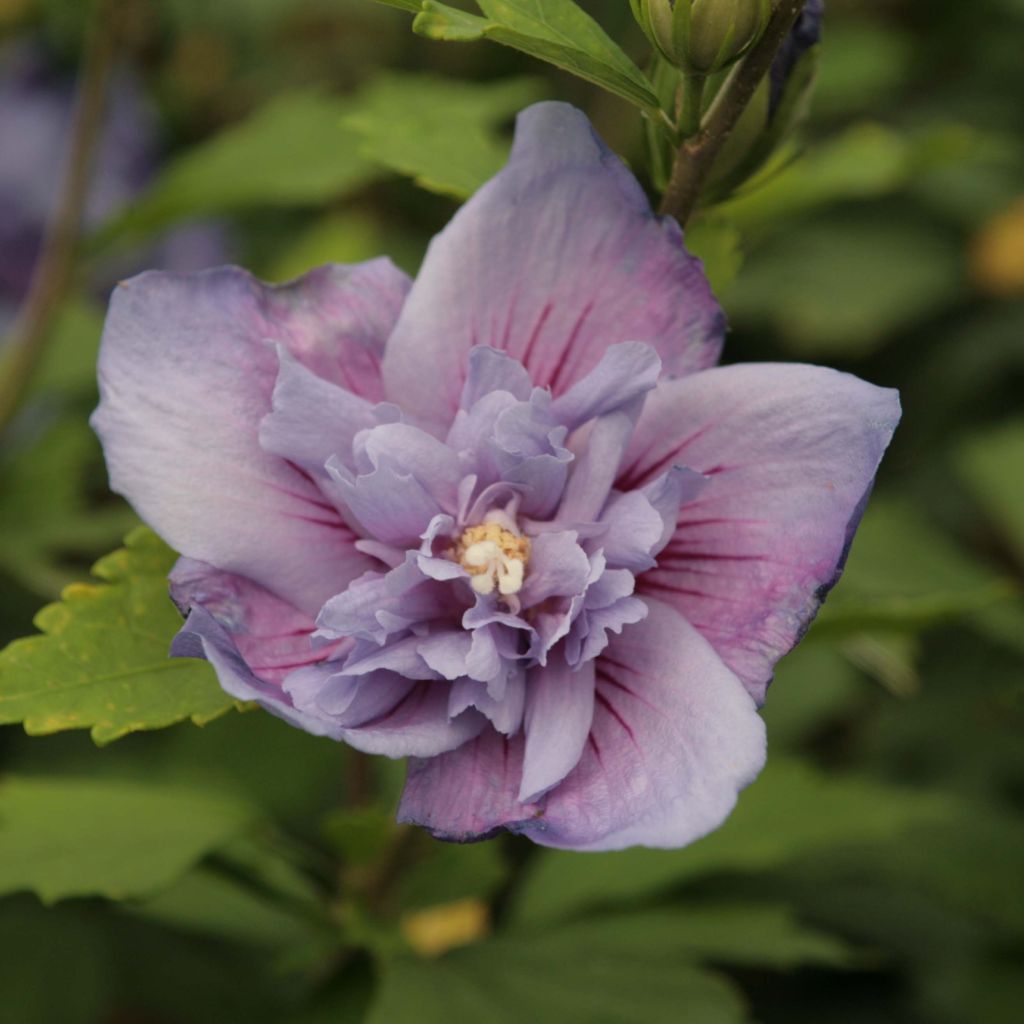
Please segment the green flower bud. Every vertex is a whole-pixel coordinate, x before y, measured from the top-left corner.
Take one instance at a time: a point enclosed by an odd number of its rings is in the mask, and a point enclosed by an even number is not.
[[[709,74],[728,66],[744,54],[763,31],[771,11],[770,0],[630,0],[634,15],[651,42],[672,65],[693,74]]]
[[[770,0],[692,0],[690,18],[689,37],[686,55],[689,68],[693,71],[707,73],[719,70],[734,62],[760,37],[770,14]]]

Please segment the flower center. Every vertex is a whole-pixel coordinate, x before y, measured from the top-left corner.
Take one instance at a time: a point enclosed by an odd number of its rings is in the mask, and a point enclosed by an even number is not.
[[[475,591],[483,595],[491,594],[496,590],[503,596],[515,595],[523,585],[525,569],[530,556],[530,540],[499,522],[485,520],[482,524],[464,529],[451,555],[470,573],[470,584]]]

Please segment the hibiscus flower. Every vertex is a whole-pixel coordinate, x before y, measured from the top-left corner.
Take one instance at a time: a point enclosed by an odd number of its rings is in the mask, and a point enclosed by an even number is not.
[[[545,102],[520,115],[510,163],[468,201],[431,245],[415,283],[386,260],[319,268],[287,286],[267,287],[234,267],[197,274],[146,273],[121,285],[113,297],[100,358],[101,404],[94,417],[114,486],[183,556],[171,575],[171,594],[188,617],[172,651],[210,660],[224,689],[308,731],[411,763],[398,816],[446,839],[470,840],[509,828],[547,846],[594,850],[680,846],[718,826],[765,761],[764,725],[758,713],[776,661],[796,643],[839,574],[878,465],[899,416],[896,394],[834,370],[802,365],[752,364],[717,368],[725,319],[676,222],[655,217],[640,186],[576,109]]]

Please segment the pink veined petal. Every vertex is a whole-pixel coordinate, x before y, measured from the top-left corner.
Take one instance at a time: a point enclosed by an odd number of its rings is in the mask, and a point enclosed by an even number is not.
[[[560,395],[591,370],[612,343],[644,341],[655,348],[669,377],[685,374],[714,364],[720,349],[725,322],[698,262],[686,252],[676,222],[655,218],[637,181],[597,136],[583,114],[564,103],[541,103],[520,114],[512,154],[506,168],[477,192],[433,241],[389,343],[382,369],[387,396],[442,434],[458,408],[471,347],[481,345],[504,351],[525,365],[534,383]]]
[[[677,464],[707,475],[707,482],[695,499],[683,505],[674,534],[658,556],[656,567],[638,578],[637,592],[669,603],[703,633],[728,666],[740,676],[757,702],[763,701],[776,660],[793,647],[840,574],[879,462],[899,418],[898,394],[833,370],[797,364],[747,364],[713,369],[680,381],[663,382],[650,396],[621,467],[617,486],[625,491],[645,484]]]
[[[275,346],[280,345],[307,367],[376,399],[380,390],[364,363],[382,343],[401,302],[403,277],[384,260],[355,267],[325,267],[287,286],[266,287],[241,270],[226,268],[190,275],[149,272],[120,285],[113,296],[102,343],[99,367],[101,402],[91,422],[103,442],[112,488],[128,498],[142,518],[185,555],[247,577],[309,614],[373,563],[354,549],[354,535],[313,481],[293,464],[260,448],[260,421],[269,410],[278,368]]]
[[[560,783],[533,803],[520,803],[517,798],[522,781],[525,743],[520,735],[507,740],[486,729],[472,742],[434,759],[412,761],[399,810],[399,820],[422,825],[439,837],[464,841],[482,837],[500,828],[524,833],[541,845],[586,850],[613,850],[635,845],[667,848],[684,846],[720,825],[735,805],[738,792],[755,778],[765,760],[764,724],[740,680],[724,666],[709,644],[668,606],[652,600],[648,617],[616,637],[596,664],[596,688],[592,723],[578,763]]]
[[[186,558],[180,558],[169,576],[171,597],[184,615],[194,607],[201,607],[223,627],[251,671],[262,680],[278,685],[293,671],[304,666],[318,664],[337,652],[344,641],[312,646],[312,635],[316,627],[311,617],[247,579]]]

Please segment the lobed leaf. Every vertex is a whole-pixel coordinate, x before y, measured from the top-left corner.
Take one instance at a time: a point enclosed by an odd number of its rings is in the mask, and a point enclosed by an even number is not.
[[[125,547],[100,560],[93,571],[102,583],[68,585],[60,602],[46,606],[37,614],[36,623],[44,635],[16,640],[0,652],[0,723],[22,722],[27,733],[41,735],[72,728],[89,728],[95,742],[103,744],[133,731],[160,728],[188,719],[200,725],[227,711],[234,701],[220,689],[210,665],[198,660],[168,658],[168,647],[182,620],[168,597],[166,576],[176,556],[153,532],[141,527],[128,536]]]

